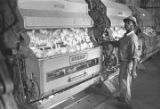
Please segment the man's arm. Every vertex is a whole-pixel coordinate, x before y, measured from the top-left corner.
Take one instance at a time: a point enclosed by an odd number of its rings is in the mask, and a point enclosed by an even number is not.
[[[136,40],[132,39],[131,40],[129,44],[129,50],[128,48],[129,52],[129,57],[133,63],[132,72],[131,72],[133,77],[135,78],[137,76],[136,69],[138,61],[138,57],[139,59],[138,54],[138,44],[137,46],[138,43],[134,41]]]
[[[113,47],[119,47],[120,44],[119,41],[105,41],[100,44],[104,46],[106,45],[109,44],[112,44]]]

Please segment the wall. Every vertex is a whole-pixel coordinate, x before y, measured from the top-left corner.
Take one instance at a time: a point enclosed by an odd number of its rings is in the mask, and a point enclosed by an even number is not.
[[[140,7],[146,9],[147,10],[153,15],[155,23],[157,27],[156,28],[159,32],[160,30],[160,19],[159,21],[160,15],[160,0],[141,0],[141,3]]]
[[[145,9],[151,13],[153,15],[155,24],[157,25],[156,29],[160,31],[160,19],[159,21],[160,15],[160,0],[111,0],[109,1],[113,1],[129,5],[137,6]]]

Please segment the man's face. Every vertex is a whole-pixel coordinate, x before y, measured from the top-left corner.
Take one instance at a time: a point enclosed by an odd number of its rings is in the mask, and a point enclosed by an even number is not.
[[[125,29],[128,31],[134,30],[135,25],[133,21],[127,20],[125,23]]]

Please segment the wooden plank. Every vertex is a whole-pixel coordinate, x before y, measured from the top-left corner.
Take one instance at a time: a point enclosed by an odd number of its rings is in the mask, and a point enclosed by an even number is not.
[[[90,86],[94,84],[98,81],[99,81],[99,77],[96,77],[83,83],[79,85],[65,91],[61,93],[59,93],[53,96],[52,98],[48,99],[47,99],[40,104],[42,105],[39,105],[39,109],[51,109],[56,106],[60,104],[61,103],[63,103],[61,102],[69,99],[69,98],[78,93],[84,90]]]

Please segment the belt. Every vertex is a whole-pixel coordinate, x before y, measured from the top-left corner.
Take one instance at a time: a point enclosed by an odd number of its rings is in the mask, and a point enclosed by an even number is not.
[[[127,59],[123,60],[119,60],[119,62],[130,62],[132,60],[128,60]]]

